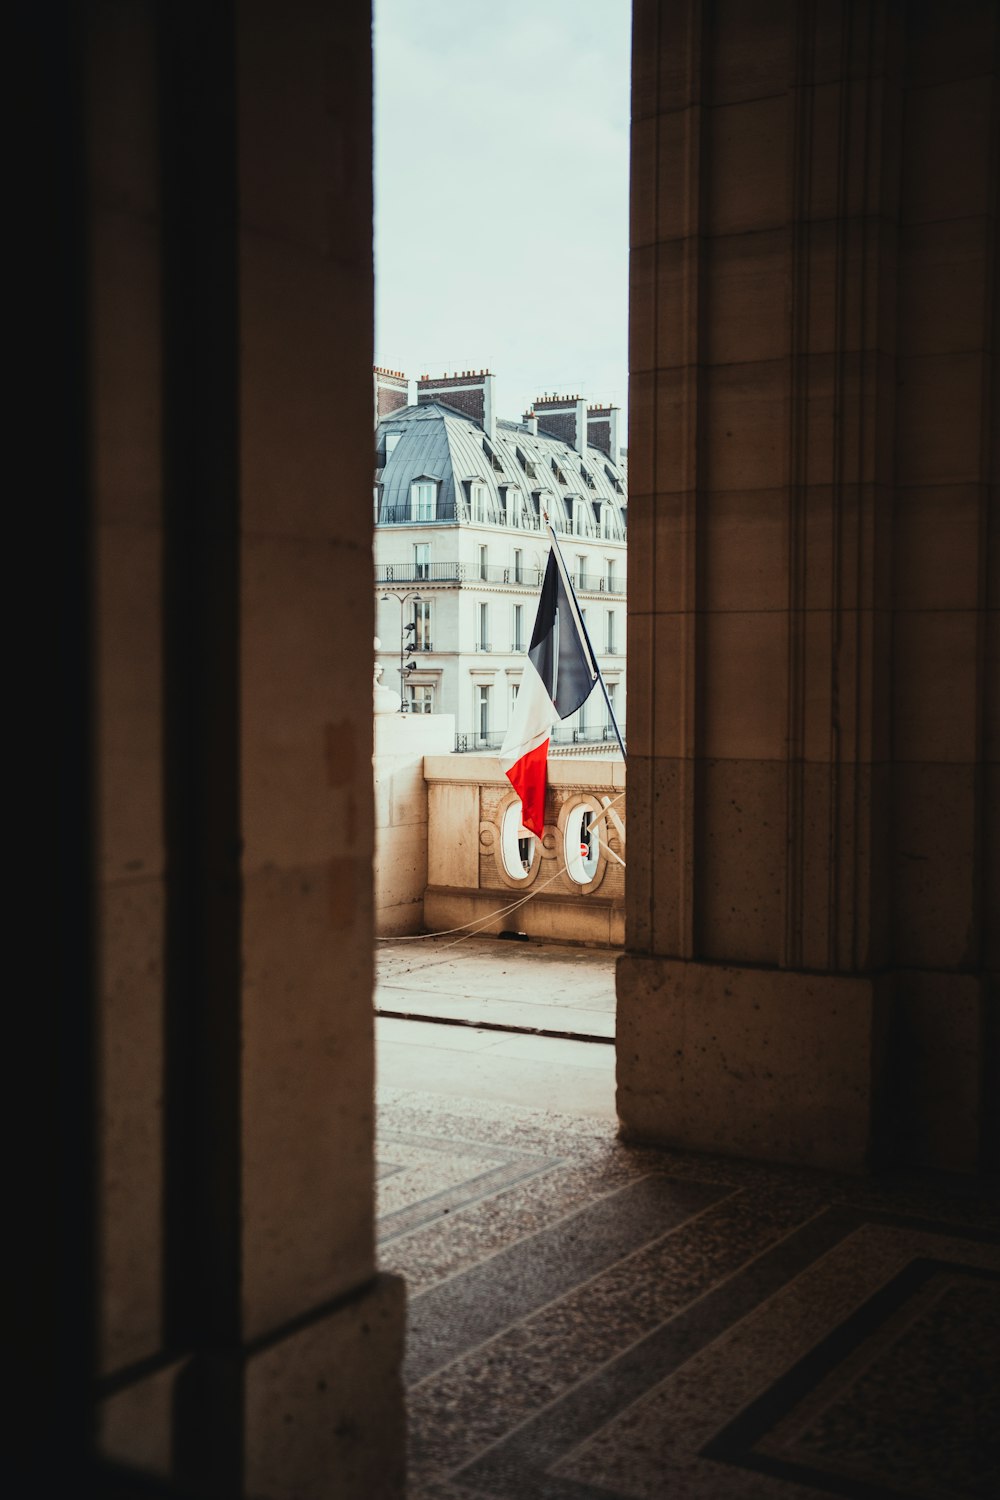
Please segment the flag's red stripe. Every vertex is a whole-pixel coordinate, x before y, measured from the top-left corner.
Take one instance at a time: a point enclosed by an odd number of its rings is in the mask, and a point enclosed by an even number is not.
[[[507,770],[506,775],[521,800],[523,824],[541,839],[544,832],[544,810],[546,786],[546,765],[549,742],[548,738],[538,746],[526,753]]]

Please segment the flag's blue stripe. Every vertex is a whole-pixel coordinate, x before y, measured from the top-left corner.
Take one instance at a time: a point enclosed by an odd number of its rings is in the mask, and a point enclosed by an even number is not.
[[[595,681],[589,652],[580,632],[554,553],[550,551],[528,655],[547,690],[560,718],[564,719],[580,708],[589,696]]]

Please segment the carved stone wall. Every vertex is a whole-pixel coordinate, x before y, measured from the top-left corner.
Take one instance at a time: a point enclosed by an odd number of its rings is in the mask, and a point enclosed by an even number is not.
[[[89,1294],[97,1345],[85,1396],[102,1463],[159,1475],[170,1493],[282,1497],[326,1494],[384,1500],[403,1494],[402,1283],[376,1272],[373,1219],[371,512],[371,395],[372,327],[370,9],[297,1],[286,7],[96,2],[78,9],[86,153],[88,388],[96,567],[92,627],[99,654],[94,678],[97,932],[95,1118],[73,1124],[95,1146],[95,1275]],[[106,1480],[94,1492],[132,1489]]]
[[[974,1166],[989,1139],[986,1036],[996,1036],[997,899],[996,248],[998,107],[996,6],[988,3],[765,5],[638,0],[634,31],[629,624],[630,800],[634,831],[628,905],[628,951],[619,974],[619,1109],[631,1134],[733,1151],[859,1166],[883,1153],[940,1166]]]
[[[476,920],[484,920],[483,932],[522,931],[532,936],[577,943],[620,946],[624,937],[625,783],[623,762],[607,758],[550,760],[545,832],[541,841],[524,841],[531,868],[524,874],[517,852],[518,800],[493,756],[428,756],[423,764],[428,793],[428,883],[424,895],[424,924],[429,931],[442,931]],[[602,820],[594,829],[593,869],[573,860],[581,848],[573,815],[583,810]],[[530,895],[530,901],[487,922],[484,918]],[[505,818],[508,843],[504,850]]]

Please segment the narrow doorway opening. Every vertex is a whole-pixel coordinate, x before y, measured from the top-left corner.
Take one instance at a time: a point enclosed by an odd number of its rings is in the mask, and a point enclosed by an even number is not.
[[[461,0],[375,0],[376,367],[374,374],[376,669],[385,697],[376,721],[378,1012],[386,1023],[434,1026],[439,1041],[470,1049],[460,1030],[515,1042],[573,1041],[614,1058],[614,962],[624,938],[625,774],[619,738],[626,721],[627,495],[627,366],[630,0],[510,0],[498,7],[470,7]],[[551,722],[543,829],[529,829],[499,759],[519,709],[551,548],[561,549],[576,618],[588,634],[597,670],[593,691]],[[397,638],[417,608],[428,622],[421,637]]]

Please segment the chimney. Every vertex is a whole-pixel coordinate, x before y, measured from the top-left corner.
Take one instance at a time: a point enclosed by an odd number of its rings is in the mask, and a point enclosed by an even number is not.
[[[374,417],[376,426],[380,419],[409,405],[409,381],[403,372],[390,370],[382,367],[374,367],[373,373],[374,395]]]
[[[588,444],[587,423],[587,410],[585,400],[579,399],[576,404],[576,436],[575,447],[580,454],[585,456]]]
[[[577,395],[537,397],[533,404],[535,413],[542,429],[573,447],[582,455],[586,454],[587,440],[587,408],[585,400]]]
[[[417,404],[424,404],[431,401],[438,401],[470,417],[480,425],[491,442],[495,442],[496,424],[494,387],[495,376],[487,370],[458,372],[437,378],[424,375],[417,381]]]
[[[532,436],[537,436],[538,430],[538,419],[533,409],[523,413],[522,419]]]
[[[588,408],[587,418],[588,442],[602,451],[617,465],[619,459],[619,421],[620,409],[612,406],[592,406]]]

